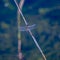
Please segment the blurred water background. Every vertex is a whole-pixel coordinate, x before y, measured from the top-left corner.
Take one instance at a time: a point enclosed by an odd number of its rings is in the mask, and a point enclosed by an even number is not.
[[[22,11],[27,21],[30,25],[32,24],[36,24],[37,26],[37,28],[33,30],[32,31],[32,32],[35,37],[37,41],[41,47],[43,51],[46,56],[47,60],[60,60],[60,0],[25,0],[25,1]],[[17,30],[17,8],[13,0],[0,0],[0,60],[18,60],[17,53],[18,55],[18,47],[17,49],[18,45]],[[43,60],[43,59],[40,53],[32,39],[28,32],[21,32],[22,48],[22,52],[23,54],[25,59],[28,60]],[[25,25],[22,19],[21,20],[21,25]],[[20,1],[18,0],[17,0],[18,2]]]

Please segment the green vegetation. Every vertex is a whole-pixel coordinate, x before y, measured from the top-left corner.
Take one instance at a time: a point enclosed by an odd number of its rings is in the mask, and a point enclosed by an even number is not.
[[[60,14],[60,10],[59,5],[60,7],[59,3],[60,1],[52,0],[46,1],[48,0],[39,0],[33,1],[35,0],[29,0],[29,3],[28,0],[26,0],[26,1],[23,8],[23,13],[25,17],[29,23],[30,25],[35,23],[37,26],[38,27],[34,30],[32,30],[33,34],[37,40],[37,41],[41,47],[43,51],[46,56],[47,60],[60,60],[60,16],[59,18]],[[17,40],[18,40],[17,33],[17,8],[13,1],[14,0],[1,0],[0,3],[0,60],[18,60],[18,55],[17,57],[18,52],[18,48],[17,50],[18,45]],[[44,60],[36,46],[28,32],[21,32],[22,48],[22,52],[24,56],[24,59],[29,60]],[[21,17],[21,25],[25,25],[22,19]]]

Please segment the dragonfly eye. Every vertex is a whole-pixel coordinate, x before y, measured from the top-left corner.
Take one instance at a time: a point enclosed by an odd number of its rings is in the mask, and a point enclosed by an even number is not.
[[[20,31],[28,31],[28,29],[32,30],[36,28],[36,24],[33,24],[33,25],[21,27],[20,28],[19,27]]]

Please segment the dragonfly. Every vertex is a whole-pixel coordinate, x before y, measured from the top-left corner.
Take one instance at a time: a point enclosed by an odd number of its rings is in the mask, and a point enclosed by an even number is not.
[[[29,26],[25,26],[19,27],[20,32],[21,31],[28,31],[28,29],[32,30],[36,28],[36,24],[34,24]]]
[[[25,27],[21,27],[20,30],[23,31],[27,30],[30,34],[34,41],[37,47],[41,53],[44,59],[45,60],[46,60],[46,58],[41,48],[33,35],[31,31],[35,25],[29,26],[28,25],[28,24],[22,12],[19,7],[17,2],[15,1],[17,0],[14,0],[15,3],[23,19],[26,25]]]

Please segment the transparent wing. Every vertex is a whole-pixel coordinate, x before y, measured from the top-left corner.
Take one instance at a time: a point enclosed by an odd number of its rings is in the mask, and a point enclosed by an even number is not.
[[[20,31],[28,31],[29,28],[31,30],[36,28],[36,24],[34,24],[30,26],[20,27]]]
[[[20,27],[20,31],[26,31],[26,28],[24,27]]]
[[[29,26],[27,27],[31,30],[36,28],[36,24],[32,24],[34,25]]]

